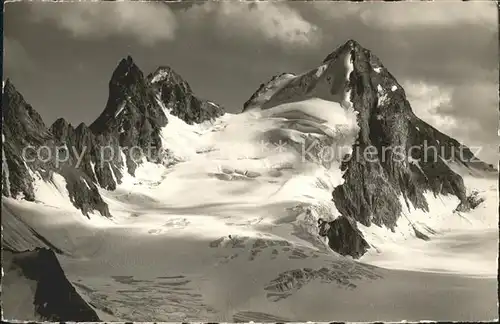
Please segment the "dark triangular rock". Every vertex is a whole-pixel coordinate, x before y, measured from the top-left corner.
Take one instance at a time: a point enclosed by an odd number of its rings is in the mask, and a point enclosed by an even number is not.
[[[33,292],[29,288],[19,292],[14,289],[5,289],[3,296],[3,302],[2,316],[8,319],[23,320],[36,320],[60,322],[64,321],[79,322],[96,322],[100,320],[95,311],[86,303],[66,277],[54,252],[44,248],[38,248],[32,251],[17,252],[2,250],[4,277],[9,282],[26,286],[33,287]],[[20,313],[17,309],[22,301],[33,304],[35,314]],[[15,307],[8,307],[15,304]]]
[[[346,217],[341,216],[330,222],[327,222],[321,219],[318,220],[319,230],[320,236],[327,237],[330,248],[335,251],[344,256],[348,255],[354,258],[359,258],[369,249],[369,245],[364,238],[361,232],[354,221]]]
[[[161,128],[167,124],[168,120],[153,90],[145,79],[142,72],[129,56],[121,61],[115,70],[109,83],[109,95],[107,104],[102,114],[89,126],[94,134],[101,136],[98,141],[102,145],[111,145],[107,150],[113,154],[115,162],[122,159],[120,154],[124,153],[126,158],[125,162],[129,173],[134,175],[137,164],[141,163],[143,157],[156,163],[162,146],[160,135]],[[112,138],[118,138],[118,147],[115,142]],[[110,168],[102,165],[103,170]],[[153,152],[153,154],[146,154],[146,152]]]
[[[148,81],[158,94],[158,97],[169,112],[189,124],[201,123],[221,116],[225,113],[222,107],[212,102],[200,99],[195,96],[189,84],[182,77],[169,67],[159,67],[156,71],[148,76]]]

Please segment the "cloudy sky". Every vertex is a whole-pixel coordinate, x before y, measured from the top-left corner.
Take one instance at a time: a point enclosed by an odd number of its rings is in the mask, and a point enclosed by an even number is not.
[[[494,2],[479,1],[463,2],[438,1],[433,3],[424,2],[398,3],[274,2],[162,3],[133,2],[100,3],[7,3],[4,16],[4,78],[9,77],[18,89],[49,124],[59,117],[64,117],[73,123],[92,122],[106,105],[109,78],[120,59],[130,54],[146,75],[160,65],[169,65],[187,80],[198,95],[222,104],[231,112],[241,111],[243,104],[260,85],[279,72],[301,72],[317,67],[327,54],[351,37],[374,52],[403,86],[416,113],[429,123],[469,145],[489,145],[479,155],[493,163],[497,158],[498,144],[498,33],[497,10]]]

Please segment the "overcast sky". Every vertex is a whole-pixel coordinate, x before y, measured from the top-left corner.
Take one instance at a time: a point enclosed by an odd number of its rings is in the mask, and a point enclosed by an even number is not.
[[[187,4],[172,4],[139,2],[95,3],[7,3],[4,16],[4,78],[9,77],[28,102],[40,113],[49,126],[57,117],[63,117],[74,123],[91,123],[105,107],[109,78],[120,59],[130,54],[146,75],[160,65],[169,65],[189,82],[197,95],[224,105],[229,112],[240,112],[243,104],[261,84],[277,73],[284,72],[300,73],[315,67],[336,47],[351,38],[374,52],[405,89],[414,111],[426,121],[468,145],[490,145],[479,155],[492,162],[497,158],[499,114],[498,103],[498,33],[497,10],[494,2],[479,1],[463,2],[438,1],[405,3],[267,2],[256,3],[230,2]]]

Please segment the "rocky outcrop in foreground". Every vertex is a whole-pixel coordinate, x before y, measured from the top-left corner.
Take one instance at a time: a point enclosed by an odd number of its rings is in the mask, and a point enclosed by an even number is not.
[[[2,298],[2,304],[3,318],[30,321],[48,321],[59,322],[64,321],[81,322],[95,322],[100,320],[95,311],[85,302],[65,276],[55,254],[51,249],[38,248],[32,251],[16,252],[2,250],[2,265],[4,273],[2,280],[3,289]]]
[[[342,216],[330,222],[327,222],[322,219],[318,219],[319,233],[320,236],[328,238],[328,245],[333,250],[344,256],[348,255],[354,258],[359,258],[369,249],[369,245],[360,230],[358,229],[354,220],[343,216]]]

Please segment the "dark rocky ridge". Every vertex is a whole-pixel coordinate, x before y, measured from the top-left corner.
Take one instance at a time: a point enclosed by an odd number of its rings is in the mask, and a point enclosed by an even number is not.
[[[8,197],[22,197],[29,201],[35,201],[34,177],[39,177],[46,181],[53,181],[54,171],[60,174],[66,179],[66,185],[70,198],[75,206],[82,210],[83,214],[88,216],[89,212],[96,210],[105,216],[110,216],[108,208],[100,195],[96,186],[82,170],[75,168],[68,162],[57,163],[56,156],[59,151],[58,143],[51,131],[47,129],[40,115],[25,101],[23,97],[7,79],[2,97],[3,122],[2,133],[4,137],[3,148],[7,168],[2,169],[3,183],[9,185],[3,187],[2,194]],[[72,128],[62,129],[60,133],[69,132]]]
[[[221,116],[225,113],[222,107],[209,101],[200,99],[195,96],[189,84],[178,74],[169,67],[159,67],[156,71],[147,77],[148,81],[159,95],[161,102],[170,110],[171,114],[181,119],[189,124],[200,123]]]
[[[435,194],[453,195],[460,199],[459,211],[471,208],[462,177],[450,169],[449,162],[456,163],[470,169],[496,174],[497,170],[492,166],[478,160],[468,148],[423,121],[414,114],[403,89],[391,73],[386,70],[379,58],[355,41],[349,40],[325,58],[323,64],[336,64],[350,54],[353,68],[345,87],[350,90],[350,100],[358,113],[357,117],[360,130],[350,158],[342,164],[344,183],[334,189],[332,196],[337,208],[345,220],[355,220],[366,226],[373,224],[386,227],[393,230],[402,210],[402,206],[399,197],[403,197],[407,205],[428,211],[428,205],[423,192],[429,191]],[[340,253],[357,257],[364,253],[357,241],[346,247],[343,235],[336,234],[355,231],[355,222],[339,221],[331,225],[329,233],[324,233],[334,242],[343,242],[330,247]],[[262,104],[263,110],[292,98],[284,91],[294,91],[294,87],[285,86],[284,90],[280,90]],[[309,82],[307,78],[315,72],[311,71],[299,79],[290,81],[302,85],[295,90],[306,96],[314,91],[314,79]],[[244,110],[248,104],[262,93],[266,86],[262,85],[245,105]],[[375,154],[369,155],[363,153],[370,147],[376,149]],[[331,94],[337,95],[339,85],[332,85]],[[332,225],[339,228],[332,233]],[[420,148],[410,151],[411,146]],[[271,79],[270,83],[282,74]]]
[[[51,249],[38,248],[33,251],[17,252],[2,250],[4,272],[2,282],[7,288],[3,290],[2,303],[2,308],[3,317],[7,319],[55,321],[96,322],[100,320],[95,311],[85,302],[65,276],[55,254]],[[13,287],[21,287],[25,285],[30,286],[30,295],[25,295],[25,289],[18,290]],[[20,309],[34,308],[34,314],[25,313]],[[20,285],[20,281],[25,282]]]
[[[368,242],[364,239],[363,235],[352,218],[341,216],[332,221],[327,222],[322,219],[318,219],[319,233],[320,236],[328,238],[328,245],[333,250],[344,256],[349,255],[355,258],[361,257],[369,248]]]
[[[221,107],[199,99],[194,95],[188,83],[169,67],[168,78],[152,81],[155,74],[145,77],[130,56],[120,61],[109,82],[109,96],[104,112],[88,127],[82,123],[75,127],[62,118],[58,119],[47,129],[40,115],[25,100],[8,79],[4,88],[2,110],[4,116],[2,133],[5,137],[2,154],[5,159],[1,162],[9,168],[2,168],[2,195],[9,197],[22,197],[30,202],[35,200],[33,176],[40,176],[46,181],[51,181],[54,171],[60,174],[66,179],[66,186],[73,204],[88,216],[89,212],[98,211],[105,216],[111,216],[107,205],[99,194],[97,185],[107,190],[114,190],[123,178],[122,169],[134,176],[137,166],[145,159],[154,163],[162,163],[166,152],[162,150],[161,130],[168,122],[163,105],[169,109],[171,113],[191,124],[219,117],[225,113]],[[36,150],[46,146],[44,163],[36,157]],[[26,151],[31,162],[24,161],[22,152],[28,147],[34,148]],[[59,163],[55,157],[65,161]],[[161,67],[156,73],[165,70]]]
[[[244,103],[243,108],[243,112],[247,110],[250,107],[257,104],[256,102],[255,102],[257,98],[269,90],[269,85],[271,85],[286,75],[293,75],[290,73],[281,73],[274,76],[266,83],[262,83],[254,94]]]
[[[129,173],[134,176],[136,167],[143,155],[151,162],[159,162],[158,151],[161,147],[160,130],[166,125],[168,121],[166,116],[156,99],[155,93],[144,77],[142,72],[135,64],[130,56],[120,62],[113,74],[109,84],[109,97],[104,111],[89,127],[98,138],[97,141],[102,147],[110,145],[112,149],[108,150],[114,165],[118,164],[121,168],[121,163],[125,162]],[[121,152],[119,147],[124,148],[126,161],[121,161]],[[146,152],[151,152],[154,154],[142,154]],[[122,178],[119,174],[117,179]],[[153,150],[148,151],[149,147]]]

